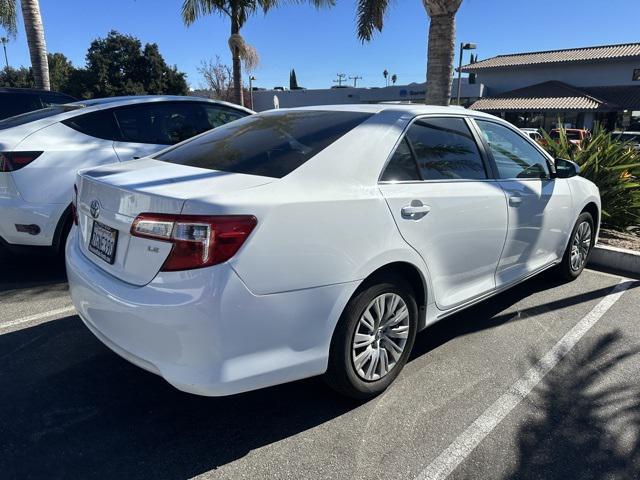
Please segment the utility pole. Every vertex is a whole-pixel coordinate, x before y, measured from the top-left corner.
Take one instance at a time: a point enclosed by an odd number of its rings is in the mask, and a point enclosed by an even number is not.
[[[8,42],[8,38],[6,37],[0,37],[0,43],[2,43],[4,49],[4,53],[6,66],[7,69],[9,66],[8,61],[7,50],[6,46]]]
[[[343,73],[338,73],[337,75],[337,79],[335,80],[333,80],[333,82],[338,84],[339,87],[343,85],[341,84],[346,81],[347,75]]]
[[[357,81],[362,79],[364,77],[360,76],[355,76],[353,77],[349,77],[349,79],[353,80],[353,83],[354,89],[357,85]]]

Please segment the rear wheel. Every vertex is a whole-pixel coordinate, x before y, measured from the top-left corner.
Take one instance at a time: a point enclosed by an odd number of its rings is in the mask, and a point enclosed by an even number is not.
[[[385,390],[398,375],[406,363],[415,339],[417,328],[417,307],[412,288],[402,278],[389,275],[370,282],[354,295],[345,308],[334,333],[331,345],[328,369],[324,377],[326,382],[333,388],[344,395],[359,399],[365,399],[373,397]]]
[[[557,270],[558,274],[564,279],[570,281],[576,278],[581,274],[587,263],[593,246],[595,242],[595,231],[593,218],[589,213],[583,212],[578,218],[572,232],[569,243],[563,257],[562,262],[558,265]]]

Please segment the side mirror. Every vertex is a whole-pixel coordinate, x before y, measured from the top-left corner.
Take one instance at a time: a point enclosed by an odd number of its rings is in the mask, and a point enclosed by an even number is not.
[[[565,159],[555,159],[555,178],[570,178],[579,175],[580,171],[579,165],[572,161]]]

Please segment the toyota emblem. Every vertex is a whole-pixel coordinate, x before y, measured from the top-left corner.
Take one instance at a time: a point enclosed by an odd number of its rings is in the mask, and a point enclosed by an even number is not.
[[[100,205],[99,200],[95,199],[91,202],[90,206],[90,210],[91,216],[95,219],[99,218],[100,210]]]

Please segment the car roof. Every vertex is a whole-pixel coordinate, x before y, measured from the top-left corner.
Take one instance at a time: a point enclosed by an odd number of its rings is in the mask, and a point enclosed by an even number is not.
[[[343,111],[369,113],[375,114],[383,112],[395,112],[414,116],[430,114],[460,114],[477,117],[488,118],[496,118],[495,116],[474,110],[470,110],[460,106],[437,106],[421,104],[396,104],[383,103],[379,104],[349,104],[308,106],[304,107],[284,108],[278,109],[282,111],[307,111],[311,110],[324,111]],[[275,110],[269,110],[270,113]]]
[[[166,95],[143,95],[139,96],[124,96],[101,98],[86,100],[79,100],[70,104],[88,108],[93,106],[92,111],[97,110],[135,104],[159,102],[201,102],[222,105],[235,109],[246,111],[248,113],[255,113],[249,109],[232,103],[200,97],[192,96]],[[78,109],[74,112],[78,113]]]

